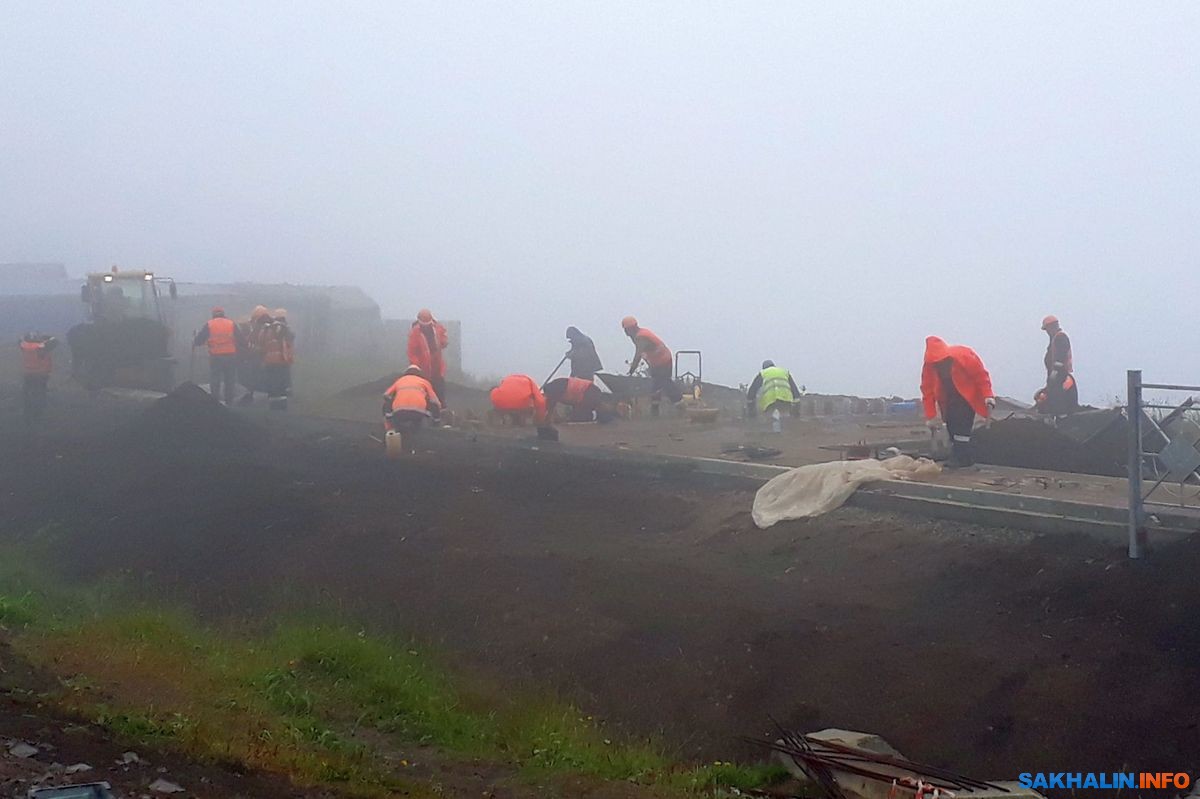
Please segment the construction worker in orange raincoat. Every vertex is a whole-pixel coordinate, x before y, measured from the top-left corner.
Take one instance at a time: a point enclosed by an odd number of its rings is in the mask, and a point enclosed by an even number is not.
[[[419,367],[430,382],[444,405],[446,401],[446,388],[445,383],[446,367],[444,352],[449,343],[448,335],[445,327],[434,318],[430,310],[421,309],[411,327],[407,345],[407,355],[410,363]]]
[[[209,353],[210,373],[210,394],[227,405],[232,404],[234,398],[239,354],[246,348],[246,340],[243,332],[232,319],[227,318],[222,307],[214,307],[211,312],[211,319],[198,331],[193,343],[195,347],[206,345]]]
[[[622,327],[625,333],[635,343],[635,352],[627,374],[633,375],[642,361],[646,362],[652,383],[651,416],[657,416],[659,412],[659,401],[661,396],[666,396],[669,402],[678,403],[682,398],[682,393],[672,377],[673,357],[672,352],[658,336],[648,329],[639,326],[637,319],[628,315],[622,321]]]
[[[571,407],[569,422],[586,422],[595,421],[606,423],[616,418],[615,405],[611,394],[607,394],[591,380],[577,377],[565,377],[552,380],[545,384],[543,391],[546,402],[548,416],[553,413],[555,406],[560,403]]]
[[[494,409],[515,423],[520,424],[530,418],[537,427],[539,438],[557,439],[556,433],[549,423],[548,411],[545,396],[536,381],[527,375],[515,374],[505,377],[490,393],[490,398]]]
[[[49,379],[53,369],[52,352],[58,344],[55,337],[29,332],[19,342],[22,359],[23,385],[23,411],[27,418],[37,418],[43,410],[46,402]]]
[[[430,419],[436,420],[439,416],[443,406],[434,388],[418,366],[410,365],[384,393],[383,411],[386,430],[402,432],[404,444],[410,452],[415,451],[414,442],[418,431]]]
[[[990,376],[981,359],[971,348],[959,345],[951,346],[937,336],[929,336],[926,341],[921,387],[925,417],[931,430],[939,428],[944,422],[952,442],[952,454],[946,465],[951,468],[970,466],[974,464],[972,436],[976,415],[988,419],[996,404]]]
[[[1063,415],[1075,412],[1079,407],[1078,388],[1073,372],[1073,357],[1070,339],[1062,329],[1056,316],[1050,315],[1043,319],[1042,330],[1047,333],[1049,340],[1044,360],[1047,377],[1046,385],[1035,394],[1035,404],[1039,413],[1054,415]]]

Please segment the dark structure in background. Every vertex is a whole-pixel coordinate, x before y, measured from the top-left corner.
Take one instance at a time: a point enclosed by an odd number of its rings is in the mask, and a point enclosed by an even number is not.
[[[187,379],[193,334],[207,321],[213,306],[222,306],[235,321],[248,317],[255,305],[288,309],[289,323],[296,334],[297,362],[303,367],[358,365],[398,371],[407,366],[406,341],[411,319],[384,319],[377,303],[358,287],[252,283],[215,284],[178,282],[178,298],[167,301],[172,330],[170,350],[178,365],[177,378]],[[9,263],[0,265],[0,340],[15,340],[31,329],[64,338],[69,329],[87,319],[87,306],[79,299],[84,277],[72,277],[62,263]],[[461,323],[443,320],[451,340],[445,354],[450,379],[462,376]]]

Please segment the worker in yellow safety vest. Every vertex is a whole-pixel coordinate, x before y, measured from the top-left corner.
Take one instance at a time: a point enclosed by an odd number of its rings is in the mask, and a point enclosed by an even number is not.
[[[760,413],[771,416],[773,432],[781,432],[781,411],[786,410],[795,415],[796,403],[801,393],[789,371],[776,365],[770,360],[765,360],[759,373],[752,382],[747,392],[748,415],[752,417]]]

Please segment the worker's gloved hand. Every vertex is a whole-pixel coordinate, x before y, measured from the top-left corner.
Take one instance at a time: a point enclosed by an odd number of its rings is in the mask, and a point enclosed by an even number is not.
[[[942,426],[942,421],[939,417],[935,417],[927,420],[925,425],[932,431],[939,430]]]
[[[989,412],[994,411],[996,405],[996,401],[994,397],[986,397],[985,400],[985,405]]]

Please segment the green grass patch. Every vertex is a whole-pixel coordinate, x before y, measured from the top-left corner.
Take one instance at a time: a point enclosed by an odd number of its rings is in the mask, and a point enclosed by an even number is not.
[[[749,789],[779,782],[785,775],[776,767],[726,763],[682,767],[648,742],[613,740],[599,723],[565,703],[482,690],[442,669],[437,659],[411,643],[330,624],[294,621],[266,631],[218,630],[200,624],[187,613],[132,602],[111,586],[96,593],[70,588],[52,596],[24,571],[0,569],[0,623],[10,630],[15,649],[64,678],[60,694],[48,698],[103,725],[125,740],[177,748],[190,754],[285,773],[302,784],[334,785],[344,795],[377,796],[402,788],[421,796],[423,791],[382,766],[381,747],[393,755],[419,748],[426,759],[431,748],[447,760],[480,758],[511,767],[512,773],[538,779],[558,775],[581,775],[602,780],[622,780],[650,786],[655,795],[692,796],[727,788]]]
[[[19,596],[12,596],[0,595],[0,626],[22,628],[33,624],[37,618],[36,611],[31,593],[27,592]]]

